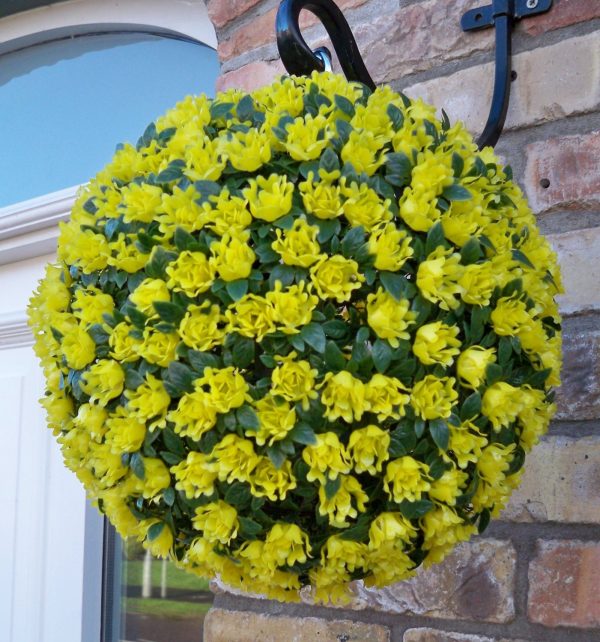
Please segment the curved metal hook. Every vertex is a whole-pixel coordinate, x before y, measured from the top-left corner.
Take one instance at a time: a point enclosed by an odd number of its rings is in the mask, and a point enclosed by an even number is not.
[[[278,11],[276,21],[277,43],[282,62],[289,73],[299,75],[308,75],[313,71],[325,71],[325,64],[321,56],[323,48],[313,52],[302,37],[299,25],[299,16],[302,9],[307,9],[316,15],[324,25],[331,40],[345,75],[350,81],[360,81],[372,90],[376,87],[364,64],[351,30],[341,11],[332,0],[283,0]]]

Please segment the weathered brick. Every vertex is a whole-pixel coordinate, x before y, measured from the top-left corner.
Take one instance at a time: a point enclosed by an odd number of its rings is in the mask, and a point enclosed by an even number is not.
[[[466,619],[494,622],[510,622],[515,616],[513,593],[515,573],[516,554],[511,542],[492,540],[475,540],[470,543],[460,544],[442,563],[420,571],[415,578],[381,589],[370,589],[359,583],[356,587],[358,599],[356,604],[361,608],[370,608],[391,613],[421,615],[439,618]]]
[[[521,485],[513,494],[508,505],[500,519],[524,522],[553,521],[561,522],[600,523],[600,502],[597,498],[600,494],[600,437],[591,437],[576,439],[561,436],[546,438],[534,448],[527,458]]]
[[[559,234],[548,235],[548,239],[558,255],[565,292],[558,297],[560,307],[562,314],[570,314],[600,310],[600,228],[588,228]]]
[[[270,83],[277,77],[286,72],[280,61],[270,62],[264,62],[263,61],[250,63],[233,71],[226,73],[218,78],[217,83],[217,91],[223,91],[230,88],[237,88],[246,91],[250,91]]]
[[[553,30],[571,25],[580,23],[600,17],[600,3],[587,0],[560,0],[560,2],[555,2],[551,11],[536,17],[520,21],[517,28],[531,36],[536,36]]]
[[[209,16],[217,29],[221,28],[261,2],[261,0],[207,0],[207,8]]]
[[[564,626],[587,628],[600,627],[600,594],[598,582],[600,575],[600,542],[559,541],[546,541],[538,540],[536,555],[530,565],[529,574],[528,614],[531,621],[551,627]]]
[[[444,631],[428,628],[416,628],[407,630],[404,634],[403,642],[526,642],[528,641],[503,638],[491,638],[478,635],[464,634]]]
[[[587,134],[568,136],[532,143],[526,147],[527,160],[526,181],[528,197],[535,211],[539,212],[555,208],[600,208],[600,130]],[[600,95],[600,80],[597,80],[599,97]]]
[[[231,33],[227,39],[220,42],[219,53],[221,60],[226,61],[269,43],[274,43],[276,38],[275,25],[277,6],[269,11],[242,25]],[[317,18],[312,12],[303,11],[300,16],[300,29],[306,29],[318,22]],[[354,8],[363,4],[368,0],[342,0],[335,3],[343,10]]]
[[[513,66],[517,74],[517,80],[512,83],[511,99],[506,124],[506,130],[559,119],[570,115],[592,111],[600,107],[600,31],[588,35],[561,41],[553,45],[517,54],[513,59]],[[420,97],[446,111],[452,121],[462,120],[471,132],[478,134],[482,131],[488,116],[493,87],[494,69],[493,63],[466,68],[453,74],[405,87],[405,93],[412,97]]]
[[[595,332],[579,333],[571,333],[567,331],[563,336],[563,365],[561,373],[562,384],[558,390],[556,399],[558,408],[556,418],[569,421],[580,420],[591,420],[600,418],[600,334]]]
[[[231,611],[219,609],[211,609],[204,620],[204,642],[315,642],[339,642],[343,640],[347,642],[390,642],[390,630],[383,625],[354,622],[347,620],[326,620],[321,618],[272,616],[248,612]]]

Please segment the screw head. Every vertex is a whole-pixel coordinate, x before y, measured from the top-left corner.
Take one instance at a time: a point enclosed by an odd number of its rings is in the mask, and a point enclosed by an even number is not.
[[[526,5],[528,9],[534,9],[538,6],[539,2],[539,0],[527,0]]]

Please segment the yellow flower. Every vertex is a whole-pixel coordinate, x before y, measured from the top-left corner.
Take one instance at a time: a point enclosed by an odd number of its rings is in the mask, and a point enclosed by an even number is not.
[[[61,350],[69,367],[75,370],[81,370],[95,359],[96,344],[86,330],[79,326],[75,326],[73,329],[64,335],[61,341]]]
[[[277,329],[287,334],[295,334],[300,332],[299,327],[310,323],[313,311],[318,303],[318,298],[312,294],[310,286],[306,289],[306,283],[302,280],[299,285],[294,285],[282,292],[281,281],[276,281],[275,289],[266,293],[266,300],[273,308],[273,318]]]
[[[369,425],[367,427],[355,430],[350,435],[348,446],[348,452],[354,464],[354,469],[358,473],[368,472],[371,476],[381,472],[383,463],[389,459],[390,434],[386,431],[374,425]]]
[[[250,338],[254,338],[260,343],[266,335],[276,330],[275,321],[275,311],[271,303],[264,298],[253,294],[247,294],[233,305],[229,307],[226,313],[226,317],[229,323],[228,331],[232,331],[237,332],[241,335]]]
[[[476,464],[477,469],[481,478],[492,486],[496,486],[502,483],[505,477],[505,473],[510,467],[514,454],[515,444],[506,445],[496,444],[491,444],[482,450],[481,456]]]
[[[61,232],[59,239],[58,259],[69,265],[75,265],[81,268],[85,274],[104,269],[108,264],[110,253],[106,237],[89,230],[82,231],[77,223],[60,223]]]
[[[115,267],[117,270],[121,270],[131,274],[138,272],[143,269],[149,259],[149,255],[141,253],[135,244],[137,237],[136,235],[127,235],[120,233],[117,238],[112,240],[109,244],[110,255],[108,258],[108,264]]]
[[[417,460],[407,455],[388,463],[384,479],[384,487],[386,492],[394,502],[399,503],[405,500],[413,502],[421,499],[423,493],[426,493],[430,487],[429,466]]]
[[[325,299],[334,299],[339,303],[350,301],[353,291],[360,288],[365,279],[358,269],[358,264],[353,260],[347,259],[340,255],[334,255],[330,257],[323,257],[310,269],[311,279],[320,298]]]
[[[439,306],[442,310],[454,310],[461,304],[455,295],[464,293],[464,288],[459,284],[464,268],[460,263],[460,255],[448,253],[439,245],[428,257],[426,261],[421,262],[418,269],[416,282],[419,290],[423,297]]]
[[[413,345],[413,352],[423,364],[427,365],[438,364],[448,367],[453,363],[454,357],[460,353],[461,341],[457,338],[461,330],[456,326],[450,326],[446,325],[442,322],[435,322],[421,326],[417,331]]]
[[[302,197],[304,207],[308,213],[313,215],[322,220],[332,219],[341,215],[343,211],[339,187],[326,180],[322,180],[319,182],[314,181],[314,173],[310,172],[306,181],[300,183],[299,187]]]
[[[162,203],[158,210],[159,229],[166,238],[171,238],[174,234],[177,227],[181,227],[188,232],[196,231],[202,228],[204,223],[203,211],[196,201],[200,196],[193,185],[189,185],[184,191],[175,185],[172,194],[164,193],[162,197]]]
[[[375,255],[374,267],[379,270],[394,271],[399,270],[414,253],[410,243],[410,239],[406,231],[397,229],[393,222],[380,226],[374,229],[369,238],[368,245],[370,254]]]
[[[409,326],[414,325],[417,314],[409,310],[410,303],[405,298],[399,301],[379,287],[377,293],[372,293],[367,296],[367,302],[368,324],[380,339],[387,339],[392,347],[397,348],[399,344],[399,339],[407,340],[411,337],[407,331]]]
[[[233,233],[241,231],[248,227],[252,221],[252,216],[247,208],[248,204],[246,200],[236,196],[231,196],[228,189],[224,188],[217,197],[211,197],[209,201],[204,203],[202,206],[206,216],[206,227],[213,229],[220,237],[227,233]]]
[[[260,175],[255,179],[250,179],[248,187],[242,191],[245,199],[247,199],[252,216],[257,219],[272,222],[288,214],[292,207],[292,196],[294,188],[293,184],[287,180],[287,176],[280,176],[276,174],[271,174],[267,179]]]
[[[327,539],[327,541],[321,550],[321,562],[324,567],[337,567],[352,572],[367,565],[368,549],[365,544],[345,539],[337,535],[333,535]]]
[[[432,197],[439,195],[443,192],[444,188],[450,186],[454,181],[452,166],[452,155],[448,153],[439,153],[439,148],[434,152],[427,150],[418,154],[417,164],[413,167],[411,185],[414,190],[418,192],[431,194]]]
[[[431,483],[429,491],[429,495],[431,499],[439,501],[451,506],[455,506],[457,497],[462,494],[462,490],[469,475],[456,468],[449,469],[451,470],[446,470],[440,478]]]
[[[161,204],[163,191],[160,187],[145,183],[139,184],[135,183],[131,183],[122,189],[123,219],[126,223],[137,222],[149,223],[153,221],[157,211]]]
[[[171,362],[175,360],[175,352],[180,339],[177,333],[164,333],[148,327],[144,330],[143,337],[143,341],[137,344],[135,349],[140,356],[150,363],[156,364],[164,368],[168,367]]]
[[[495,308],[491,314],[491,320],[495,333],[501,336],[515,336],[521,333],[526,332],[533,326],[533,319],[524,302],[518,299],[510,297],[505,297],[498,300]]]
[[[474,389],[478,389],[485,380],[486,370],[489,364],[495,362],[495,348],[486,349],[481,346],[472,346],[463,351],[458,357],[456,367],[458,378],[462,386]]]
[[[421,232],[427,232],[440,219],[441,213],[436,207],[437,199],[431,197],[431,194],[427,193],[418,192],[411,187],[407,187],[400,198],[399,203],[399,212],[402,219],[411,229]]]
[[[305,563],[310,553],[310,543],[308,535],[301,530],[297,525],[288,523],[278,522],[273,525],[265,538],[264,555],[265,561],[268,567],[273,569],[277,566],[301,564]]]
[[[129,297],[131,302],[142,312],[147,315],[155,315],[154,303],[159,301],[164,302],[170,301],[170,293],[166,283],[160,279],[147,278],[139,285]]]
[[[427,420],[439,418],[449,418],[454,404],[458,398],[458,394],[454,388],[455,379],[451,377],[438,378],[432,375],[427,375],[425,378],[417,382],[413,388],[411,396],[411,404],[416,414],[423,419]]]
[[[186,313],[179,326],[179,334],[184,343],[195,350],[204,351],[208,350],[221,343],[224,336],[224,331],[218,326],[223,320],[219,306],[215,304],[211,304],[207,299],[200,305],[190,305]]]
[[[481,456],[482,448],[486,446],[489,441],[479,431],[475,425],[468,421],[463,423],[460,427],[450,425],[449,447],[448,448],[454,456],[460,469],[465,469],[471,463],[476,463]]]
[[[209,260],[203,253],[199,252],[183,251],[176,260],[167,266],[166,271],[169,278],[167,283],[168,287],[178,291],[184,292],[187,296],[194,297],[210,289],[214,281],[215,275],[214,265]]]
[[[490,261],[482,264],[469,265],[464,268],[464,272],[458,283],[463,289],[461,296],[464,301],[472,305],[486,306],[489,305],[491,297],[497,282],[494,271],[494,266]]]
[[[497,382],[485,390],[482,400],[482,414],[488,418],[492,424],[494,430],[498,431],[504,426],[509,426],[517,417],[522,407],[521,396],[521,390],[505,382]]]
[[[90,396],[90,402],[96,402],[102,406],[106,406],[109,401],[120,395],[123,390],[125,377],[124,373],[120,365],[115,361],[108,359],[104,359],[91,366],[89,370],[83,375],[81,383],[81,389]]]
[[[85,429],[93,439],[100,441],[107,431],[106,421],[108,417],[108,413],[103,407],[87,403],[80,406],[75,417],[73,419],[73,425],[79,428]]]
[[[218,542],[225,545],[237,537],[239,526],[239,522],[236,509],[222,500],[219,500],[197,508],[192,522],[195,529],[203,532],[203,537],[210,542]]]
[[[365,173],[369,176],[373,175],[385,160],[385,154],[380,151],[384,143],[370,131],[366,130],[358,131],[354,130],[350,134],[349,138],[342,149],[341,156],[345,164],[347,162],[352,164],[358,173]]]
[[[174,431],[183,436],[188,436],[194,439],[198,440],[208,431],[215,426],[217,419],[217,409],[213,403],[211,395],[200,389],[188,394],[184,394],[180,399],[176,410],[169,412],[168,417],[169,421],[174,422]]]
[[[410,397],[410,393],[398,379],[377,373],[371,379],[366,385],[365,396],[370,412],[375,413],[379,421],[383,421],[389,418],[399,419],[405,415],[405,406],[409,403]]]
[[[175,489],[183,491],[188,499],[195,499],[204,495],[211,496],[214,491],[214,483],[217,477],[216,465],[211,461],[209,456],[199,452],[192,451],[188,453],[187,458],[170,469],[176,480]]]
[[[137,485],[141,485],[142,494],[145,499],[152,499],[170,486],[171,480],[170,474],[168,469],[162,460],[157,458],[142,457],[144,472],[144,479],[135,481]]]
[[[170,528],[166,523],[156,519],[149,519],[141,521],[139,528],[143,538],[143,545],[151,552],[153,556],[160,558],[167,559],[173,554],[174,537]],[[151,538],[150,535],[150,529],[158,524],[163,525],[158,534]]]
[[[286,150],[293,159],[299,161],[309,161],[319,158],[322,152],[328,145],[332,135],[326,128],[327,120],[324,116],[318,115],[314,117],[309,114],[304,117],[296,117],[293,122],[286,125],[287,137],[284,143]]]
[[[325,408],[324,416],[330,421],[334,421],[340,417],[348,423],[361,419],[362,415],[369,410],[369,405],[365,398],[365,384],[347,371],[341,371],[335,374],[327,372],[321,385],[323,389],[321,396],[321,401]]]
[[[210,249],[213,256],[210,260],[211,267],[218,272],[220,277],[227,282],[245,278],[249,276],[256,257],[255,253],[248,244],[249,236],[249,232],[237,232],[233,235],[228,233],[224,234],[220,241],[211,244]]]
[[[338,475],[348,473],[351,469],[349,456],[345,448],[340,442],[336,434],[332,432],[328,432],[316,435],[316,444],[307,446],[303,449],[302,456],[303,460],[309,465],[310,469],[307,475],[307,479],[310,483],[315,480],[319,480],[321,484],[325,484],[327,479],[337,480]]]
[[[392,214],[390,208],[391,203],[389,200],[381,201],[377,193],[366,184],[353,182],[348,186],[345,178],[341,178],[341,183],[342,187],[341,192],[346,199],[343,204],[343,211],[344,215],[352,227],[356,227],[361,226],[369,232],[379,225],[384,224],[392,219]]]
[[[286,357],[275,357],[280,364],[272,371],[271,376],[272,385],[271,390],[272,395],[283,397],[286,401],[301,402],[304,410],[308,410],[310,401],[317,398],[318,394],[315,390],[315,378],[318,373],[317,369],[313,369],[308,361],[302,360],[296,360],[297,352],[292,352]]]
[[[116,360],[123,363],[127,362],[136,361],[139,357],[136,348],[141,343],[140,339],[133,337],[130,333],[135,329],[126,322],[121,322],[115,326],[109,336],[109,344],[111,348],[110,356]]]
[[[348,518],[356,518],[359,512],[364,513],[369,497],[363,490],[361,484],[355,477],[348,475],[340,475],[340,487],[333,496],[328,499],[326,490],[324,486],[320,486],[319,491],[319,514],[323,516],[327,515],[329,519],[329,524],[337,528],[343,528],[349,526]],[[356,508],[352,505],[355,504]]]
[[[250,481],[252,494],[258,497],[266,497],[271,501],[285,500],[288,492],[297,487],[296,480],[292,472],[292,466],[289,460],[285,461],[279,469],[275,467],[268,457],[261,457],[256,467],[253,471]]]
[[[228,482],[237,481],[250,481],[253,470],[257,467],[260,462],[260,458],[255,454],[253,442],[247,439],[243,439],[234,434],[228,434],[215,446],[211,454],[211,460],[214,461],[218,469],[219,480]]]
[[[207,367],[204,371],[202,378],[195,382],[196,387],[208,386],[209,390],[209,395],[211,403],[219,413],[226,413],[235,408],[239,408],[246,401],[251,399],[248,394],[249,388],[244,378],[236,368],[232,367],[217,369]]]
[[[255,407],[259,422],[259,430],[253,433],[258,445],[263,445],[267,444],[271,447],[275,442],[286,438],[287,434],[294,426],[296,422],[296,414],[294,408],[287,403],[277,403],[274,397],[268,395],[255,403]]]
[[[369,531],[369,549],[374,550],[379,548],[387,542],[391,542],[400,540],[407,543],[418,533],[416,529],[407,518],[396,512],[382,512],[372,521]]]
[[[317,240],[317,236],[319,232],[319,228],[308,224],[305,218],[296,218],[291,229],[284,233],[279,229],[276,230],[277,240],[272,243],[272,248],[279,253],[284,264],[298,266],[307,268],[321,258],[320,250],[320,246]]]
[[[219,148],[219,139],[212,140],[207,136],[203,136],[203,131],[200,135],[194,136],[193,144],[188,145],[185,151],[186,163],[185,176],[193,181],[199,181],[203,180],[216,181],[220,178],[226,165],[225,159],[221,156]]]
[[[106,423],[107,430],[106,439],[114,453],[120,454],[122,452],[134,452],[140,449],[146,435],[146,427],[145,422],[141,421],[135,416],[130,416],[124,408],[119,407],[116,412],[108,416]]]
[[[80,289],[75,292],[72,304],[73,315],[81,320],[85,325],[90,325],[104,322],[103,314],[111,314],[114,310],[114,302],[111,296],[107,294],[103,294],[99,289],[92,287],[84,290]]]
[[[128,400],[127,406],[131,413],[133,415],[144,421],[152,420],[148,427],[152,428],[155,426],[164,426],[166,413],[171,400],[164,387],[162,381],[151,374],[146,374],[146,381],[135,390],[126,390],[125,395]]]
[[[254,129],[250,129],[246,131],[227,132],[226,137],[219,139],[219,150],[229,161],[236,170],[247,172],[254,172],[271,160],[271,149],[268,136],[265,132]]]

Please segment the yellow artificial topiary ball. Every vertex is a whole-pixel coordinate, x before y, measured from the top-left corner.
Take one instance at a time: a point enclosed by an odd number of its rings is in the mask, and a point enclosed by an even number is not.
[[[560,320],[554,296],[562,290],[555,255],[541,235],[519,188],[488,148],[480,152],[463,126],[437,120],[434,108],[382,87],[372,92],[362,85],[325,72],[308,78],[286,77],[251,94],[231,90],[214,98],[188,97],[148,127],[136,146],[125,145],[79,195],[70,221],[62,225],[56,265],[50,265],[28,309],[48,387],[43,403],[67,464],[123,537],[137,537],[153,554],[173,559],[182,568],[282,600],[298,599],[299,588],[311,584],[316,600],[344,601],[352,579],[380,587],[409,577],[420,564],[437,562],[497,515],[518,482],[525,455],[545,431],[554,409],[552,388],[559,384]]]

